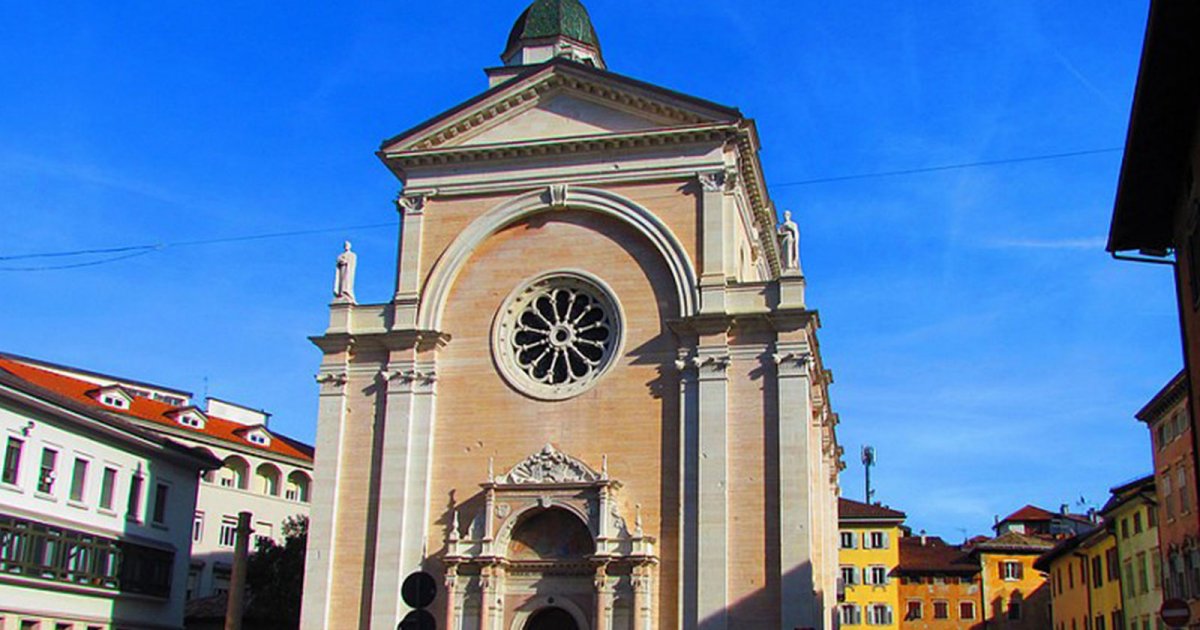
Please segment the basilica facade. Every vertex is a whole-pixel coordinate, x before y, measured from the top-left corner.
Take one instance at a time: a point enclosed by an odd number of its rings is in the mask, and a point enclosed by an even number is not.
[[[586,10],[575,0],[537,0],[517,19],[487,91],[383,143],[378,155],[403,185],[395,294],[384,304],[359,304],[353,293],[353,254],[342,254],[329,328],[313,341],[323,350],[314,490],[302,627],[393,629],[411,610],[400,590],[405,577],[421,570],[437,578],[438,592],[428,609],[441,629],[665,630],[675,628],[831,628],[836,596],[839,447],[817,340],[818,314],[806,306],[797,225],[778,219],[763,179],[755,124],[737,110],[609,72]]]

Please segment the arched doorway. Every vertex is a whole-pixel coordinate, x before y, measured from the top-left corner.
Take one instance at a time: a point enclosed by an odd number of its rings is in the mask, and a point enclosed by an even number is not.
[[[534,614],[524,626],[524,630],[579,630],[579,626],[572,615],[564,609],[556,607],[548,607],[540,610]]]

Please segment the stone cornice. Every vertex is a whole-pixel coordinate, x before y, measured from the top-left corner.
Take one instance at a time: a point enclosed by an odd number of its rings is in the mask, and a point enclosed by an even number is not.
[[[632,132],[596,134],[500,143],[444,147],[431,147],[380,152],[380,156],[396,170],[414,167],[432,166],[494,160],[551,156],[585,152],[621,150],[700,142],[723,142],[733,139],[739,131],[738,126],[725,123],[705,123],[693,125]]]

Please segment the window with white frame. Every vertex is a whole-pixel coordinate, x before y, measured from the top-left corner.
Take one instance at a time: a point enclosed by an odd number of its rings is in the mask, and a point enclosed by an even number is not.
[[[864,584],[873,585],[886,585],[888,582],[888,571],[887,567],[880,565],[874,565],[864,570],[863,578]]]
[[[858,582],[858,572],[856,567],[848,565],[842,565],[840,569],[842,581],[845,586],[855,586]]]
[[[7,441],[2,476],[0,479],[3,483],[15,485],[18,481],[21,456],[24,444],[23,440],[13,437],[9,437]]]
[[[197,543],[202,542],[204,525],[204,511],[196,511],[194,514],[192,536],[193,542]]]
[[[219,536],[219,546],[231,548],[235,546],[237,531],[238,521],[237,517],[223,516]]]
[[[960,602],[959,605],[960,609],[959,614],[960,619],[965,620],[975,620],[975,604],[973,601],[965,600]]]
[[[905,620],[910,621],[918,620],[922,619],[922,602],[918,600],[911,600],[906,603]]]
[[[44,448],[42,452],[42,456],[37,487],[37,492],[50,495],[53,491],[53,487],[57,472],[56,469],[58,453],[56,450],[49,448]]]
[[[867,610],[867,625],[893,625],[893,612],[890,605],[882,603],[871,603]]]
[[[845,626],[858,625],[862,625],[862,610],[859,605],[850,603],[840,605],[840,615],[841,625]]]
[[[949,619],[950,615],[949,610],[949,602],[945,601],[935,601],[933,604],[933,619]]]
[[[840,534],[840,548],[845,549],[852,549],[856,548],[855,541],[856,543],[856,537],[854,532],[846,531],[842,531]]]
[[[872,549],[884,549],[888,548],[888,537],[886,532],[878,531],[873,531],[869,533],[866,547]]]
[[[1016,581],[1022,579],[1023,575],[1023,569],[1021,561],[1011,560],[1000,561],[999,570],[1001,579],[1008,581]]]

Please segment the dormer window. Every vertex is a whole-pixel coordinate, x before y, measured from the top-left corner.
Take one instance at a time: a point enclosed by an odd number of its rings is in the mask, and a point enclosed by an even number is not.
[[[271,439],[269,435],[263,429],[260,429],[247,433],[246,440],[253,444],[264,447],[269,446]]]
[[[94,399],[104,405],[112,408],[125,410],[129,409],[134,397],[122,388],[118,386],[106,386],[94,391],[90,393]]]
[[[173,411],[168,414],[177,422],[181,425],[194,429],[203,430],[207,420],[206,415],[194,408],[189,408],[191,407]]]

